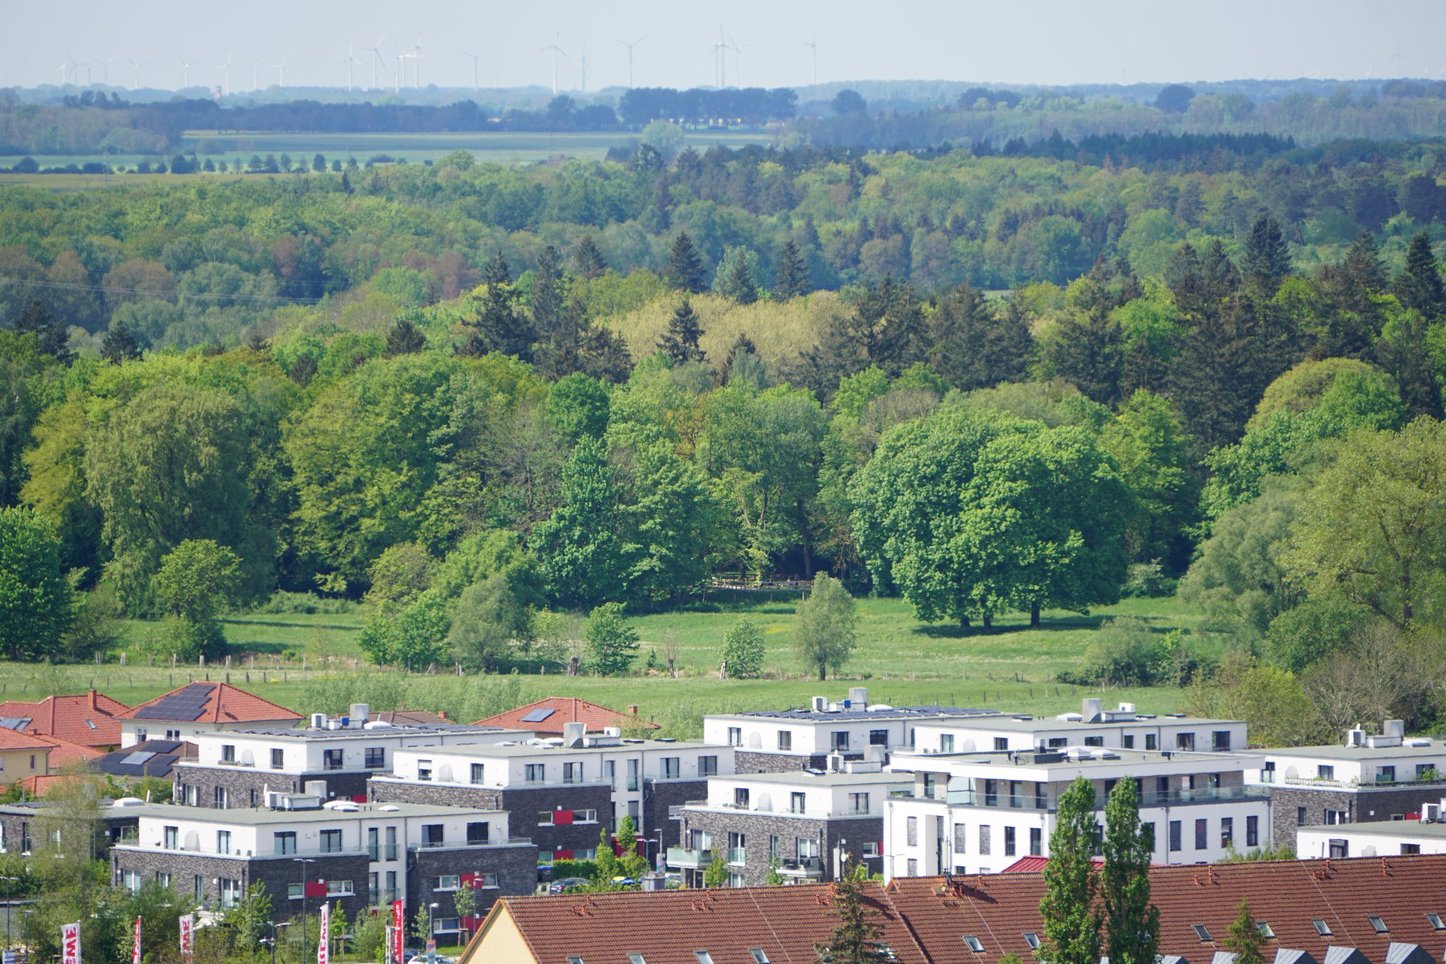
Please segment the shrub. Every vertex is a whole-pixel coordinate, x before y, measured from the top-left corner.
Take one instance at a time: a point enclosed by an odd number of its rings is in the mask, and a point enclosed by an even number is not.
[[[762,631],[750,618],[742,617],[725,633],[722,657],[728,676],[736,678],[754,678],[760,674],[765,654],[765,645]]]

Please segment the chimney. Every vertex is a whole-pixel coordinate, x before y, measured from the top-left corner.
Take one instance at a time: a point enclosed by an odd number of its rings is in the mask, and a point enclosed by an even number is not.
[[[867,698],[868,692],[867,687],[851,687],[849,691],[849,697],[852,709],[857,710],[862,710],[867,708]]]
[[[563,745],[569,747],[578,747],[582,745],[586,732],[586,724],[581,722],[565,722],[563,728]]]
[[[1085,698],[1082,702],[1082,722],[1089,723],[1093,723],[1100,722],[1102,715],[1102,700],[1099,698]]]
[[[88,689],[88,699],[90,710],[98,710],[97,697],[97,692],[94,688]]]

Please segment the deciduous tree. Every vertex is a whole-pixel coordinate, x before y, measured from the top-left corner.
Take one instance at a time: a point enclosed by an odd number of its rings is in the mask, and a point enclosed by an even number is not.
[[[843,584],[824,573],[818,573],[808,596],[798,604],[795,626],[795,644],[800,660],[807,666],[816,670],[820,681],[826,680],[829,668],[836,673],[850,657],[856,642],[857,617],[854,600]]]
[[[1102,952],[1100,911],[1097,905],[1099,882],[1092,863],[1094,844],[1098,830],[1094,813],[1095,793],[1088,778],[1079,777],[1058,797],[1055,827],[1050,839],[1048,860],[1043,871],[1045,893],[1039,906],[1045,927],[1038,956],[1052,964],[1098,964]]]

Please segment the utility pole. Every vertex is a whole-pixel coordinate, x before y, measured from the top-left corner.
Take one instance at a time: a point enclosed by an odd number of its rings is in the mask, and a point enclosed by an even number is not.
[[[300,960],[304,964],[307,960],[306,896],[307,865],[316,862],[313,858],[292,858],[300,864],[301,888],[301,895],[302,905],[301,910],[302,948]]]

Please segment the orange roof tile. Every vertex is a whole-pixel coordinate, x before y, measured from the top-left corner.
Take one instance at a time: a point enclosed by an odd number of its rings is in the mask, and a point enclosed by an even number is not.
[[[178,688],[117,715],[119,719],[128,720],[172,722],[201,722],[218,724],[269,722],[292,722],[302,719],[301,714],[226,683],[216,682],[197,682]],[[209,691],[204,698],[198,716],[184,718],[166,716],[164,707],[152,711],[155,715],[141,715],[166,699],[182,692],[187,686],[208,687]]]
[[[48,741],[55,745],[49,756],[49,767],[53,771],[78,763],[85,763],[105,755],[101,750],[55,737],[46,737]]]
[[[632,713],[623,713],[582,699],[553,696],[477,721],[474,725],[535,731],[539,736],[562,736],[564,722],[583,722],[589,731],[597,731],[607,727],[631,727],[647,729],[659,729],[659,725],[642,719]],[[551,711],[543,719],[528,721],[524,717],[541,715],[545,711]]]
[[[25,730],[43,736],[52,736],[90,747],[107,748],[119,745],[121,738],[121,727],[116,717],[129,709],[125,704],[92,689],[83,694],[51,696],[37,702],[9,701],[0,704],[0,718],[28,718],[32,721]]]
[[[56,746],[52,741],[28,732],[20,732],[0,727],[0,752],[28,750],[53,750]]]
[[[1429,855],[1161,867],[1150,870],[1153,899],[1162,912],[1158,952],[1200,962],[1218,950],[1245,897],[1256,920],[1270,925],[1276,937],[1268,941],[1267,957],[1279,949],[1301,949],[1323,962],[1327,946],[1355,947],[1376,964],[1382,964],[1392,941],[1420,945],[1435,958],[1444,938],[1425,915],[1446,915],[1446,855]],[[835,919],[829,914],[830,884],[788,887],[501,898],[488,917],[508,912],[538,961],[564,961],[575,955],[592,964],[626,960],[628,952],[644,953],[649,964],[697,964],[693,951],[707,949],[717,962],[749,961],[749,948],[760,947],[771,961],[814,960],[813,946],[826,941]],[[938,878],[905,878],[864,890],[899,961],[961,961],[995,964],[1008,952],[1028,960],[1032,952],[1024,935],[1043,932],[1039,905],[1045,885],[1041,874],[1019,873]],[[470,964],[489,928],[485,923],[462,964]],[[976,937],[982,950],[965,953],[964,937]],[[1378,933],[1368,919],[1379,916],[1389,930]],[[1194,925],[1202,925],[1211,939],[1202,941]],[[1320,935],[1314,921],[1323,921],[1330,934]]]

